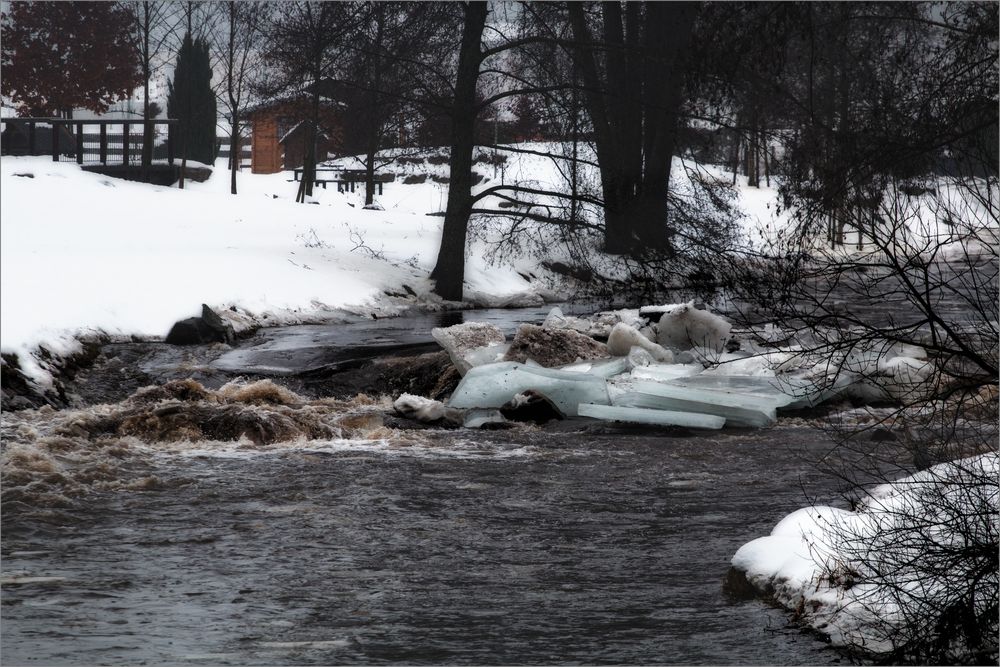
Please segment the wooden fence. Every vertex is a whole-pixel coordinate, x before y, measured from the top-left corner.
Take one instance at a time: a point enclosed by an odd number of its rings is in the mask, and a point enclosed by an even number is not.
[[[153,138],[152,159],[165,160],[172,166],[175,159],[175,138],[177,120],[82,120],[30,117],[18,117],[2,119],[5,128],[0,138],[0,153],[7,155],[51,155],[54,162],[64,157],[74,158],[78,164],[91,164],[133,166],[141,166],[144,143],[145,126],[149,125],[149,135]]]

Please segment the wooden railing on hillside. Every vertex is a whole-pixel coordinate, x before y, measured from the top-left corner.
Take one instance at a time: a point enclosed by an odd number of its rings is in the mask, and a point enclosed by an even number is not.
[[[81,120],[35,117],[2,118],[5,128],[0,138],[0,152],[5,155],[51,155],[54,162],[63,157],[75,157],[77,164],[91,164],[133,166],[141,166],[146,125],[154,142],[152,153],[152,159],[165,160],[172,166],[175,159],[175,139],[177,120]],[[163,126],[167,128],[164,142],[156,144],[157,129]]]

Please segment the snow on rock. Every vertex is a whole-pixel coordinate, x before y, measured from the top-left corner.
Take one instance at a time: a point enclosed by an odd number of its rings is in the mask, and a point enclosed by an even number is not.
[[[674,360],[673,353],[647,338],[633,326],[620,322],[613,326],[608,337],[607,350],[612,356],[629,356],[634,347],[640,348],[648,353],[656,362],[672,363]]]
[[[540,365],[547,368],[566,365],[581,360],[605,358],[609,356],[607,346],[581,333],[567,329],[547,329],[539,325],[522,324],[517,330],[504,360],[508,361],[525,362],[530,358]]]
[[[729,338],[732,325],[723,318],[706,311],[695,309],[693,301],[685,304],[677,304],[655,307],[662,314],[656,326],[657,338],[656,342],[661,346],[683,350],[688,350],[697,346],[721,352]],[[654,312],[647,307],[639,310],[643,313]]]
[[[499,328],[492,324],[480,322],[467,322],[444,328],[433,328],[430,335],[447,351],[454,365],[461,375],[465,375],[471,367],[500,360],[506,351],[504,334]]]

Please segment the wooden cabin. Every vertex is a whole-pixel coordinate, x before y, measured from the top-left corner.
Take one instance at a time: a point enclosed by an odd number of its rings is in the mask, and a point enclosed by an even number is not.
[[[251,130],[251,172],[257,174],[269,174],[301,167],[304,161],[307,124],[310,113],[311,101],[307,92],[257,105],[244,111],[244,117]],[[316,155],[319,162],[326,160],[329,153],[340,151],[343,121],[342,116],[343,104],[324,97],[321,101],[319,124],[316,134]]]

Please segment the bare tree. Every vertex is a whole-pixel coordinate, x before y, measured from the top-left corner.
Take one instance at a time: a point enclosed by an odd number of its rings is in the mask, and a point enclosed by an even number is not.
[[[264,96],[279,96],[285,94],[306,94],[308,98],[308,110],[305,125],[305,155],[302,180],[297,200],[302,202],[306,196],[311,196],[315,177],[317,132],[320,126],[321,105],[327,78],[335,70],[337,62],[345,48],[345,39],[350,33],[357,14],[354,3],[302,2],[280,3],[262,27],[265,43],[264,62],[271,66],[272,77],[257,87]]]
[[[343,82],[354,92],[349,111],[357,128],[364,157],[360,159],[366,170],[366,205],[373,202],[376,168],[392,163],[392,157],[378,158],[379,150],[389,144],[395,145],[402,138],[392,133],[400,132],[405,124],[404,115],[415,115],[426,100],[427,78],[442,76],[441,52],[449,52],[453,39],[449,28],[455,24],[453,9],[439,3],[366,2],[361,5],[355,31],[347,42],[349,53],[346,66],[340,73]]]
[[[172,56],[177,39],[177,30],[183,15],[178,9],[178,3],[165,0],[135,0],[124,3],[133,17],[132,44],[141,67],[143,83],[143,121],[151,120],[151,103],[149,93],[150,80]],[[144,128],[141,161],[143,168],[151,165],[154,139],[151,126],[148,122],[144,122]]]
[[[212,41],[217,67],[223,70],[224,76],[216,93],[230,120],[230,194],[237,194],[237,173],[240,169],[240,164],[243,136],[241,109],[246,103],[248,93],[261,66],[261,54],[260,47],[261,27],[268,5],[261,3],[245,3],[230,0],[217,4],[218,20]]]

